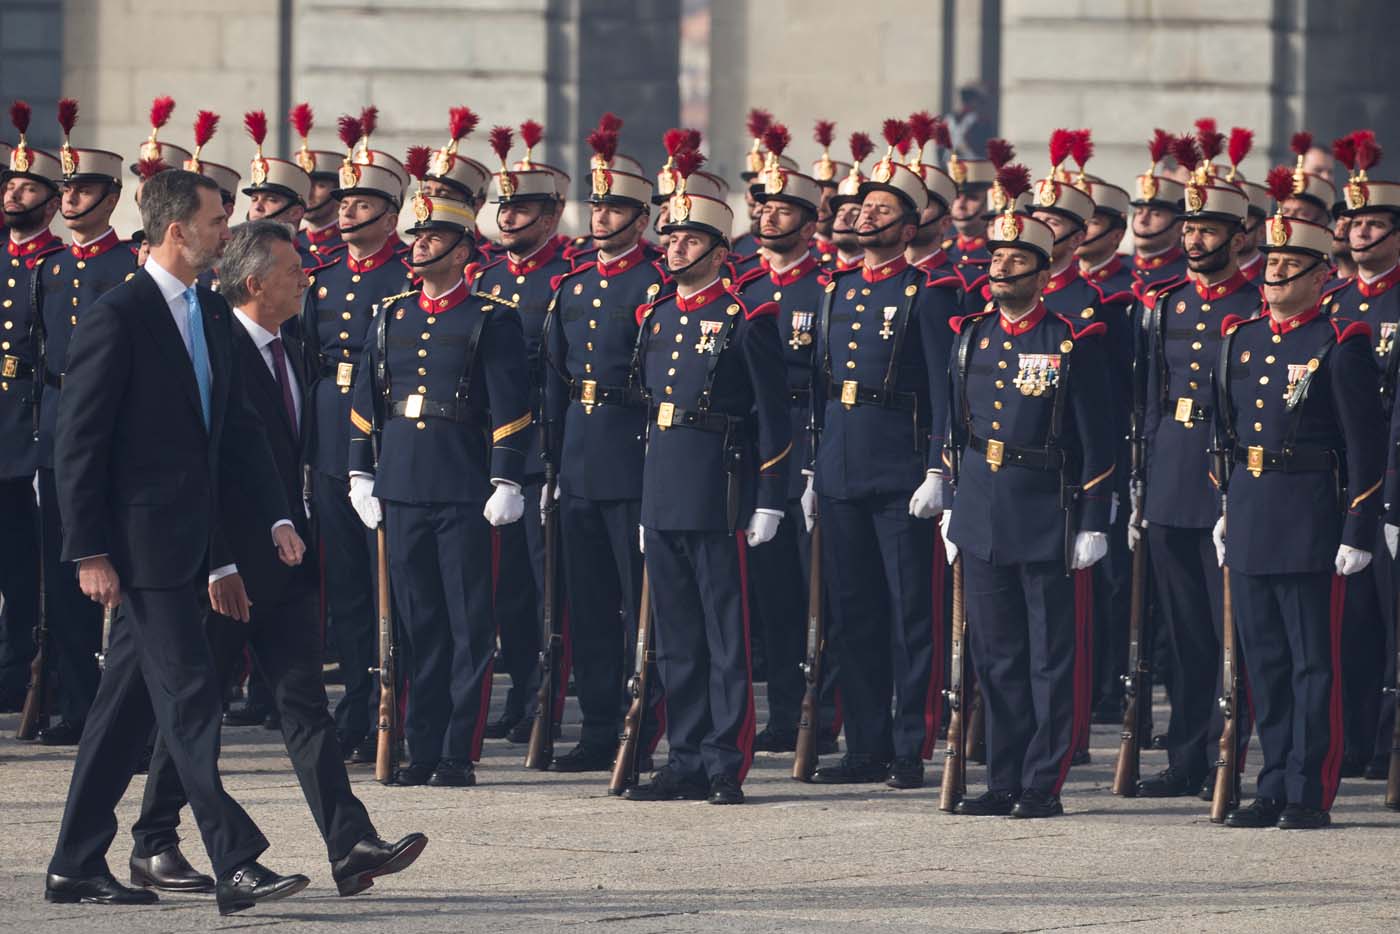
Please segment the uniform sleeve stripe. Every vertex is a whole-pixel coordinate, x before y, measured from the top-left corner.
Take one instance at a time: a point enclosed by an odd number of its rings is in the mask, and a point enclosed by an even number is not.
[[[496,428],[493,433],[493,443],[497,444],[514,434],[524,429],[530,425],[532,421],[532,415],[528,411],[526,414],[515,420],[505,425]]]
[[[1092,488],[1113,474],[1115,467],[1111,465],[1107,470],[1085,483],[1082,489],[1086,491]]]
[[[776,457],[775,457],[763,463],[761,467],[761,471],[765,471],[779,463],[789,454],[792,448],[791,441]]]
[[[352,425],[365,435],[371,434],[372,428],[371,423],[352,408],[350,412],[350,418]]]
[[[1350,508],[1354,509],[1366,499],[1375,493],[1382,486],[1382,481],[1378,480],[1374,485],[1353,500]]]

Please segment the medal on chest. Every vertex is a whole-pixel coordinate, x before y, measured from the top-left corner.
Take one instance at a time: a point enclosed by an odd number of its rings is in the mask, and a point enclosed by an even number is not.
[[[1320,361],[1315,357],[1302,364],[1287,364],[1287,371],[1288,382],[1284,392],[1285,405],[1290,409],[1294,408],[1301,400],[1306,391],[1306,377],[1320,366]]]
[[[892,325],[898,313],[898,306],[885,306],[882,310],[883,323],[879,335],[885,340],[889,340],[893,335]]]
[[[1024,396],[1041,396],[1058,385],[1061,358],[1059,354],[1023,354],[1018,354],[1018,373],[1012,382]]]
[[[810,345],[812,341],[811,329],[814,317],[813,312],[794,311],[791,316],[792,335],[788,343],[793,350],[798,350],[804,346]]]
[[[699,323],[700,327],[700,337],[695,347],[696,352],[703,354],[707,353],[713,354],[718,352],[717,337],[723,326],[723,321],[702,319]]]
[[[1379,329],[1379,338],[1375,350],[1376,354],[1380,357],[1389,357],[1394,345],[1394,338],[1397,328],[1397,322],[1381,322]]]

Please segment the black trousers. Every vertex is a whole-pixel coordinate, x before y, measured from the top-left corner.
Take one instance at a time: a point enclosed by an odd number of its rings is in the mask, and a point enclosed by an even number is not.
[[[1075,578],[1066,574],[1061,561],[998,566],[963,552],[964,580],[968,634],[984,707],[989,791],[1016,793],[1031,789],[1058,795],[1068,773],[1072,754],[1088,721],[1087,696],[1081,689],[1082,667],[1087,661],[1088,621],[1076,617]]]
[[[1330,809],[1337,790],[1342,756],[1340,651],[1342,607],[1345,583],[1327,572],[1283,575],[1253,575],[1230,571],[1234,613],[1252,689],[1263,760],[1257,783],[1259,795],[1313,808]]]
[[[669,746],[668,767],[683,776],[700,779],[727,776],[743,782],[752,760],[755,725],[745,586],[747,573],[743,542],[724,532],[645,530],[646,558],[652,594],[657,659],[666,696],[666,734]]]
[[[248,624],[211,612],[206,621],[206,632],[220,685],[225,683],[240,664],[245,646],[249,647],[270,688],[275,708],[280,715],[284,742],[305,798],[325,842],[330,861],[339,860],[374,828],[364,807],[351,790],[322,681],[317,593],[309,592],[286,604],[253,603]],[[141,813],[133,829],[135,857],[150,857],[179,844],[180,809],[188,802],[171,752],[164,738],[158,736],[146,784]]]
[[[33,633],[37,620],[39,557],[39,515],[31,477],[0,480],[0,515],[4,516],[4,534],[0,536],[0,593],[5,599],[5,609],[0,637],[0,694],[23,693],[28,683],[30,665],[36,650]]]
[[[1127,544],[1127,523],[1129,510],[1120,506],[1128,501],[1125,489],[1121,496],[1118,514],[1108,530],[1108,552],[1104,559],[1093,566],[1094,613],[1092,647],[1092,704],[1096,705],[1103,701],[1120,701],[1124,691],[1122,676],[1126,673],[1128,661],[1128,633],[1130,625],[1132,553]]]
[[[79,745],[59,835],[49,872],[70,876],[88,876],[108,871],[105,855],[118,829],[114,809],[124,795],[154,722],[166,742],[216,874],[222,878],[239,865],[260,855],[269,844],[252,820],[223,788],[219,773],[221,686],[201,622],[200,596],[207,586],[203,571],[197,579],[172,590],[127,589],[113,629],[104,675]]]
[[[496,529],[494,604],[500,649],[500,666],[510,677],[511,684],[506,696],[505,714],[515,720],[534,712],[539,681],[539,656],[542,634],[541,626],[544,543],[539,511],[540,483],[523,487],[525,511],[519,521]],[[563,613],[561,594],[556,594],[556,613]]]
[[[1388,726],[1393,724],[1393,702],[1388,703],[1383,688],[1394,684],[1385,680],[1388,666],[1393,672],[1393,650],[1387,653],[1387,647],[1393,643],[1396,605],[1393,563],[1384,540],[1382,528],[1378,528],[1370,565],[1362,571],[1347,577],[1341,648],[1343,730],[1346,757],[1362,765],[1372,758],[1384,706],[1391,707],[1391,717],[1386,718]],[[1391,734],[1386,731],[1384,749],[1388,758]]]
[[[368,735],[372,724],[377,723],[378,685],[370,670],[377,666],[377,556],[376,533],[364,525],[349,502],[347,481],[317,472],[313,481],[313,505],[324,550],[326,600],[346,691],[334,710],[337,729],[352,744]]]
[[[907,494],[850,501],[822,497],[819,507],[823,524],[823,569],[832,606],[830,645],[836,658],[848,755],[886,763],[893,758],[930,758],[941,718],[944,643],[941,594],[933,600],[934,579],[944,571],[934,565],[935,522],[909,516]]]
[[[482,515],[483,503],[416,505],[384,501],[391,586],[407,650],[409,687],[405,726],[410,764],[431,767],[446,759],[462,765],[479,760],[488,709],[496,637],[490,577],[491,527]]]
[[[46,612],[50,642],[49,669],[56,683],[56,708],[61,718],[71,723],[82,723],[86,718],[97,691],[99,674],[95,656],[100,649],[102,612],[100,607],[86,597],[78,586],[76,564],[60,561],[62,533],[53,470],[40,469],[38,476],[44,535],[44,563]]]

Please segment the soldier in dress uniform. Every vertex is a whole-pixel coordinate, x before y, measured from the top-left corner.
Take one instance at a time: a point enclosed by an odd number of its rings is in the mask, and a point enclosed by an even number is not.
[[[1379,158],[1379,149],[1368,131],[1359,131],[1333,143],[1349,172],[1341,214],[1348,222],[1348,246],[1358,274],[1323,295],[1323,310],[1345,320],[1365,323],[1371,328],[1374,359],[1381,372],[1382,413],[1389,419],[1395,403],[1397,355],[1394,348],[1400,313],[1400,184],[1368,177]],[[1393,722],[1390,716],[1381,717],[1382,707],[1393,709],[1393,704],[1382,700],[1382,686],[1394,685],[1393,670],[1386,674],[1394,659],[1395,566],[1378,533],[1376,542],[1366,547],[1376,557],[1366,569],[1348,578],[1343,631],[1343,715],[1346,744],[1342,776],[1365,774],[1369,778],[1386,778]]]
[[[311,178],[303,168],[294,162],[264,156],[263,147],[268,127],[266,114],[262,111],[248,111],[244,118],[245,129],[256,145],[256,152],[250,164],[250,185],[241,190],[249,197],[247,220],[268,219],[287,224],[295,231],[300,229],[311,193]],[[311,271],[322,265],[323,257],[319,252],[314,252],[298,238],[296,245],[304,270]]]
[[[1151,163],[1147,172],[1137,177],[1134,197],[1131,204],[1134,209],[1131,221],[1134,247],[1133,268],[1135,293],[1144,306],[1150,306],[1156,299],[1158,284],[1185,277],[1186,261],[1181,245],[1181,214],[1184,191],[1183,184],[1165,172],[1159,172],[1159,165],[1167,156],[1174,137],[1158,128],[1148,144]]]
[[[626,664],[635,646],[642,582],[642,560],[636,530],[641,518],[642,479],[647,411],[640,373],[640,328],[636,309],[658,298],[666,279],[662,269],[647,259],[640,242],[647,227],[652,185],[642,176],[606,168],[590,173],[590,233],[599,246],[595,261],[583,263],[557,281],[543,330],[547,369],[544,374],[545,417],[559,470],[561,548],[570,610],[572,668],[582,719],[580,743],[553,761],[554,771],[606,771],[614,762],[621,726]],[[505,173],[504,166],[497,184],[512,197],[542,197],[553,190],[548,181],[528,172]],[[675,159],[689,166],[694,150],[677,151]],[[667,175],[672,188],[683,188],[683,183]]]
[[[967,282],[981,275],[990,259],[986,244],[988,218],[985,213],[987,194],[995,178],[995,164],[989,159],[963,159],[951,150],[946,164],[947,172],[957,186],[957,194],[950,208],[952,223],[956,236],[944,246],[961,271],[960,276]],[[1010,145],[1003,140],[994,140],[995,144]],[[976,271],[965,267],[979,267]]]
[[[658,664],[666,695],[669,762],[649,780],[623,792],[628,800],[706,799],[714,805],[738,804],[744,800],[741,786],[751,761],[755,722],[749,650],[745,550],[773,540],[784,513],[792,448],[783,361],[774,302],[748,309],[722,278],[733,214],[725,203],[679,191],[672,198],[667,262],[677,291],[639,310],[641,381],[651,399],[640,527],[651,585]]]
[[[951,220],[950,208],[956,197],[956,184],[943,169],[923,162],[924,147],[933,140],[939,148],[947,149],[952,145],[946,124],[925,111],[910,116],[911,133],[914,143],[907,166],[924,181],[928,196],[926,205],[921,213],[915,236],[906,250],[906,258],[911,265],[924,272],[931,280],[946,277],[958,277],[955,263],[946,248]]]
[[[587,139],[594,153],[590,161],[590,172],[600,166],[605,169],[617,170],[631,175],[646,178],[646,172],[636,159],[617,151],[623,121],[614,114],[606,112],[600,119],[599,124],[589,135]],[[590,236],[580,236],[565,245],[560,252],[574,267],[595,260],[597,251],[601,244]],[[649,261],[658,262],[664,260],[665,250],[643,238],[641,245]]]
[[[752,143],[751,147],[745,158],[745,168],[740,172],[744,187],[744,196],[749,224],[747,231],[734,239],[730,245],[729,262],[736,275],[756,266],[761,258],[760,250],[762,245],[758,238],[761,222],[761,206],[755,197],[755,186],[761,187],[761,176],[764,172],[767,160],[763,141],[764,135],[773,122],[772,114],[760,108],[754,108],[749,111],[746,124]],[[798,167],[793,164],[785,167],[795,171]]]
[[[1320,302],[1330,248],[1329,228],[1279,215],[1267,222],[1264,291],[1269,313],[1249,321],[1226,317],[1216,373],[1216,410],[1223,447],[1231,461],[1228,490],[1215,531],[1217,559],[1230,576],[1234,615],[1258,724],[1263,761],[1255,801],[1226,815],[1227,826],[1308,829],[1327,826],[1342,761],[1340,627],[1345,578],[1366,568],[1372,556],[1381,504],[1385,433],[1370,325],[1324,314]],[[1279,194],[1288,191],[1287,168],[1282,171]]]
[[[1115,449],[1109,413],[1102,401],[1109,390],[1103,344],[1106,325],[1052,314],[1039,298],[1049,278],[1054,234],[1043,221],[1007,210],[993,222],[990,232],[992,309],[957,319],[950,407],[951,453],[960,463],[951,508],[944,513],[943,530],[950,561],[962,554],[972,654],[986,711],[988,792],[957,805],[958,814],[1045,818],[1063,813],[1059,794],[1088,718],[1088,697],[1081,691],[1079,667],[1087,661],[1087,625],[1076,609],[1073,571],[1089,567],[1106,554]],[[1029,186],[1029,175],[1021,165],[1002,167],[997,178],[1010,206]]]
[[[994,167],[992,183],[986,190],[983,219],[988,224],[1007,210],[1029,212],[1032,199],[1029,189],[1012,199],[997,180],[997,174],[1014,156],[1014,148],[1003,140],[993,139],[988,144],[989,160]],[[989,279],[990,251],[986,250],[986,262],[969,262],[956,267],[963,284],[965,310],[969,313],[986,310],[987,302],[991,301],[990,283]]]
[[[389,155],[358,148],[363,129],[355,117],[344,117],[341,138],[347,148],[332,196],[339,204],[339,230],[346,247],[317,271],[314,289],[305,304],[301,328],[311,365],[309,454],[313,508],[324,547],[325,590],[346,689],[335,711],[344,754],[353,762],[373,762],[376,744],[370,728],[377,714],[377,689],[370,671],[377,661],[374,558],[377,546],[373,535],[365,531],[347,497],[347,457],[349,453],[351,394],[368,341],[375,308],[385,297],[403,293],[409,284],[407,269],[398,256],[397,220],[405,189],[400,176],[387,167]]]
[[[410,687],[405,724],[409,761],[395,774],[396,785],[473,786],[487,714],[496,636],[492,598],[490,529],[519,521],[525,509],[521,488],[530,424],[525,349],[520,320],[508,298],[474,290],[463,272],[473,257],[475,214],[464,202],[428,198],[420,191],[414,200],[412,264],[423,288],[386,297],[379,303],[356,378],[349,449],[351,501],[367,528],[385,521],[391,588],[402,622]],[[353,191],[344,192],[342,205],[353,201]]]
[[[855,131],[848,140],[853,163],[837,184],[836,192],[828,199],[833,213],[832,230],[832,243],[835,249],[833,260],[825,265],[828,272],[844,271],[859,268],[863,260],[863,253],[857,228],[861,210],[862,200],[859,191],[866,178],[861,168],[861,162],[873,152],[873,143],[867,134]]]
[[[231,219],[233,214],[241,177],[234,169],[202,159],[202,148],[210,142],[217,131],[221,119],[218,114],[207,110],[199,110],[196,115],[193,127],[195,147],[183,164],[184,169],[210,178],[217,184],[225,214]],[[219,280],[217,266],[199,275],[198,284],[215,291],[219,290]]]
[[[837,249],[832,237],[835,215],[835,209],[832,202],[837,193],[840,180],[848,174],[851,168],[850,163],[832,159],[829,149],[835,138],[835,123],[828,120],[817,120],[814,127],[814,139],[822,148],[821,156],[812,163],[810,175],[820,186],[822,198],[817,210],[816,231],[812,244],[814,254],[822,266],[829,266],[836,260]]]
[[[1333,206],[1337,203],[1336,189],[1330,178],[1306,169],[1308,154],[1312,149],[1313,134],[1304,131],[1294,134],[1291,140],[1291,148],[1297,157],[1293,175],[1293,186],[1291,195],[1282,202],[1282,212],[1285,217],[1300,219],[1313,224],[1327,226],[1331,224]]]
[[[824,531],[822,565],[832,609],[828,643],[837,662],[848,753],[838,763],[817,768],[812,780],[821,783],[884,783],[896,788],[917,788],[923,783],[923,759],[930,757],[940,720],[943,634],[932,591],[934,517],[942,508],[940,449],[947,392],[948,320],[957,313],[960,297],[955,276],[932,280],[904,259],[930,195],[920,175],[895,159],[895,151],[909,129],[901,120],[885,121],[886,154],[858,190],[863,203],[857,225],[865,257],[859,269],[831,275],[820,312],[814,405],[821,434],[813,465]],[[951,194],[951,182],[940,172],[935,177],[945,194]]]
[[[571,269],[556,235],[564,205],[553,177],[546,169],[543,176],[523,187],[497,186],[497,220],[504,255],[478,271],[473,286],[476,291],[506,298],[515,306],[523,327],[530,380],[530,409],[536,424],[520,439],[527,444],[524,465],[525,518],[498,531],[500,552],[495,608],[501,647],[501,664],[512,680],[501,717],[486,724],[487,738],[509,737],[513,743],[528,742],[539,677],[539,654],[541,646],[540,610],[543,593],[544,547],[541,519],[544,467],[541,413],[544,364],[541,354],[543,326],[556,281]],[[559,682],[567,683],[567,671],[560,672]],[[554,612],[562,614],[562,602]]]
[[[1195,140],[1184,136],[1174,142],[1174,155],[1194,177],[1184,188],[1182,236],[1191,278],[1160,288],[1145,324],[1145,490],[1132,489],[1134,520],[1140,510],[1146,525],[1157,598],[1170,633],[1172,711],[1167,734],[1168,767],[1156,776],[1140,781],[1138,793],[1148,798],[1201,794],[1206,801],[1214,780],[1213,764],[1223,722],[1215,701],[1220,670],[1222,576],[1213,564],[1208,532],[1218,513],[1219,492],[1208,454],[1213,401],[1209,385],[1217,357],[1221,319],[1227,314],[1249,319],[1260,312],[1260,292],[1238,270],[1237,259],[1245,238],[1248,198],[1237,188],[1220,181],[1212,184],[1200,169]],[[1239,731],[1242,745],[1248,741],[1248,728]]]
[[[40,518],[32,485],[39,454],[37,406],[41,381],[35,372],[39,362],[36,312],[31,292],[48,258],[64,246],[48,229],[60,206],[61,165],[52,154],[33,148],[25,138],[32,113],[28,103],[15,101],[9,111],[19,135],[0,174],[0,198],[8,232],[3,272],[0,276],[0,514],[6,515],[6,534],[0,537],[0,592],[5,598],[5,632],[0,642],[5,654],[0,660],[0,693],[15,710],[22,704],[35,646],[32,637],[38,604]],[[93,678],[64,689],[64,714],[73,713],[77,721],[65,720],[46,731],[43,738],[66,745],[76,743],[92,693],[82,690]]]
[[[765,264],[739,277],[733,287],[748,309],[777,304],[776,327],[784,345],[783,356],[794,464],[810,464],[810,430],[813,369],[818,313],[823,292],[822,267],[808,245],[816,233],[818,213],[826,197],[823,187],[814,177],[781,169],[775,161],[764,177],[764,189],[756,197],[762,206],[760,231],[768,256]],[[785,519],[772,540],[749,550],[748,563],[751,604],[755,609],[766,659],[768,723],[754,738],[754,751],[771,752],[794,751],[805,684],[801,668],[806,649],[807,587],[801,586],[809,571],[810,523],[815,507],[811,470],[790,470],[785,501]],[[834,721],[834,705],[821,718],[827,734]]]
[[[332,194],[339,184],[338,172],[344,156],[328,150],[312,150],[309,146],[308,137],[314,122],[313,111],[307,102],[296,104],[289,114],[289,121],[300,137],[300,145],[292,160],[309,175],[311,183],[303,218],[304,226],[298,231],[297,246],[299,253],[310,253],[317,261],[316,266],[322,265],[345,246],[339,234],[338,203]]]
[[[450,141],[434,156],[422,184],[425,196],[432,198],[447,198],[465,202],[479,215],[486,202],[491,173],[485,165],[458,152],[459,145],[477,126],[479,118],[469,107],[452,107],[449,112],[449,129]],[[478,228],[473,228],[472,234],[480,255],[478,262],[484,266],[493,245]]]
[[[688,150],[698,150],[700,143],[699,131],[681,128],[672,128],[663,135],[663,145],[669,155],[667,161],[657,173],[651,203],[655,209],[655,217],[652,222],[652,229],[658,236],[658,247],[663,253],[658,262],[663,265],[668,236],[660,233],[669,221],[670,200],[676,189],[680,177],[674,162],[681,152]],[[728,199],[729,185],[717,175],[696,169],[691,173],[686,182],[690,192],[723,201]]]
[[[39,490],[45,528],[45,584],[51,646],[50,659],[58,676],[60,723],[39,737],[53,741],[64,723],[82,725],[96,691],[99,676],[95,656],[100,648],[101,609],[79,590],[75,567],[60,563],[61,526],[54,478],[53,439],[69,342],[80,318],[100,295],[133,276],[138,268],[132,244],[122,240],[109,224],[122,192],[122,157],[116,153],[72,147],[68,138],[77,119],[77,102],[67,98],[59,104],[59,119],[65,134],[59,160],[63,170],[61,216],[72,237],[72,245],[49,258],[37,280],[36,298],[42,310],[44,375],[40,411]]]
[[[1082,276],[1095,284],[1106,296],[1116,296],[1126,293],[1132,298],[1133,271],[1118,251],[1124,237],[1132,210],[1128,191],[1093,176],[1087,176],[1085,190],[1094,204],[1094,212],[1086,224],[1086,237],[1076,252]]]

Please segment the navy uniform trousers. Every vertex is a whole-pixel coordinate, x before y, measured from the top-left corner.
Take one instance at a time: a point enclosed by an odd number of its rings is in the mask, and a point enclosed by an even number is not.
[[[518,720],[534,712],[539,684],[539,656],[542,634],[541,624],[544,545],[539,506],[542,482],[523,486],[524,513],[519,521],[495,530],[498,551],[493,599],[498,632],[500,667],[511,677],[503,711],[507,719]],[[556,619],[563,613],[562,590],[556,589]],[[561,671],[560,683],[567,682],[568,671]]]
[[[1396,598],[1393,563],[1384,540],[1383,530],[1378,528],[1369,567],[1347,578],[1341,649],[1343,716],[1346,760],[1354,767],[1363,767],[1375,756],[1388,760],[1392,739],[1394,703],[1382,690],[1394,686],[1394,641]]]
[[[1247,665],[1264,764],[1257,778],[1257,795],[1312,808],[1329,810],[1337,789],[1342,757],[1340,647],[1344,582],[1327,572],[1257,575],[1230,571],[1234,614]]]
[[[848,756],[863,761],[887,763],[894,758],[929,758],[940,720],[942,657],[943,640],[932,605],[935,520],[913,518],[908,511],[909,494],[900,493],[846,501],[822,496],[819,508],[823,523],[823,570],[833,607],[831,643],[840,666],[838,677]],[[884,581],[884,587],[872,587],[871,581]],[[879,603],[872,606],[871,595],[878,595]]]
[[[0,514],[5,516],[6,533],[0,537],[0,592],[5,598],[4,628],[0,635],[0,695],[23,693],[28,683],[29,668],[36,649],[33,638],[33,630],[37,620],[39,558],[37,544],[39,515],[31,479],[23,477],[0,481]]]
[[[751,680],[745,584],[747,576],[745,545],[733,535],[712,531],[661,531],[649,528],[645,529],[645,557],[651,585],[658,666],[668,700],[666,733],[669,745],[668,767],[684,779],[697,780],[726,776],[742,783],[751,763],[755,721]]]
[[[246,644],[269,685],[290,759],[307,802],[333,862],[343,857],[362,839],[375,831],[363,804],[354,796],[345,770],[322,679],[321,664],[321,635],[317,624],[318,596],[310,593],[284,604],[253,603],[248,624],[211,612],[206,621],[206,631],[219,684],[225,684],[241,664]],[[178,830],[180,810],[187,802],[169,746],[163,735],[156,740],[140,816],[133,829],[135,857],[152,857],[179,844]]]
[[[117,832],[115,810],[144,751],[153,721],[166,742],[181,784],[185,790],[216,876],[222,878],[241,864],[258,857],[269,844],[243,808],[223,789],[219,769],[221,690],[201,620],[200,596],[207,586],[204,570],[181,588],[154,590],[126,588],[112,633],[106,664],[75,764],[60,834],[48,871],[65,876],[91,876],[109,871],[104,856]]]
[[[98,688],[99,673],[95,655],[100,649],[102,608],[82,594],[77,582],[76,564],[60,561],[61,528],[53,470],[41,467],[38,472],[41,518],[44,523],[44,569],[47,619],[50,641],[49,666],[58,683],[55,693],[57,712],[63,720],[77,725],[85,721]]]
[[[962,551],[968,636],[984,704],[989,791],[1018,795],[1029,788],[1058,796],[1067,776],[1072,756],[1088,718],[1080,692],[1082,667],[1087,661],[1088,629],[1077,620],[1075,577],[1066,574],[1061,561],[995,565]]]
[[[387,500],[384,504],[391,589],[398,611],[407,652],[410,686],[405,722],[410,765],[432,767],[445,759],[462,766],[479,759],[489,702],[496,638],[491,589],[491,528],[482,514],[483,502],[416,505]]]

